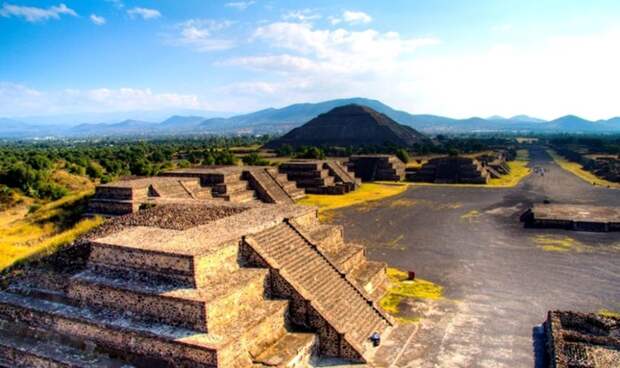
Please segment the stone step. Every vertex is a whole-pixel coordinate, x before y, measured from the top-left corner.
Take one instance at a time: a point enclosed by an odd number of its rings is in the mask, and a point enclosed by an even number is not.
[[[127,314],[114,312],[109,310],[93,309],[49,302],[0,291],[0,318],[17,322],[63,335],[74,337],[112,351],[122,351],[127,353],[161,361],[173,366],[186,366],[210,368],[235,366],[241,361],[249,361],[248,351],[255,354],[272,344],[286,332],[284,322],[288,306],[287,301],[265,301],[244,314],[237,322],[229,324],[224,335],[201,332],[154,321],[146,322],[138,320]]]
[[[352,270],[357,267],[365,261],[365,248],[362,246],[351,244],[347,244],[331,251],[326,251],[325,254],[334,264],[337,264],[342,271],[348,273]]]
[[[209,277],[227,270],[232,271],[238,269],[237,261],[239,245],[233,242],[219,247],[208,253],[199,255],[186,254],[181,252],[163,252],[154,250],[117,245],[118,241],[102,238],[91,242],[91,252],[88,265],[91,268],[97,268],[109,274],[115,274],[119,277],[124,274],[131,275],[141,275],[145,278],[152,278],[190,287],[201,287]]]
[[[317,306],[317,310],[338,332],[355,337],[355,341],[349,341],[350,346],[361,346],[367,336],[359,335],[366,333],[368,323],[388,327],[390,323],[374,305],[317,250],[288,224],[282,224],[257,235],[245,238],[249,245],[269,264],[273,267],[279,269],[279,274],[296,290],[309,299],[312,304]],[[291,240],[287,243],[283,242],[286,238]],[[325,228],[324,232],[334,230]],[[321,274],[321,279],[315,276]]]
[[[235,182],[222,183],[214,185],[212,188],[214,195],[218,195],[229,194],[245,191],[249,189],[249,183],[244,180],[240,180]]]
[[[286,173],[288,181],[296,181],[299,185],[299,181],[304,181],[302,180],[308,181],[321,179],[325,179],[331,177],[328,170],[324,169],[320,170],[312,171],[280,171]]]
[[[256,197],[256,193],[252,190],[244,190],[242,191],[235,192],[228,194],[215,194],[216,197],[224,198],[227,201],[238,203],[247,203],[254,200]]]
[[[280,172],[287,171],[314,171],[321,170],[323,165],[323,161],[291,161],[280,164],[279,167]]]
[[[243,305],[252,305],[262,301],[267,271],[262,269],[241,269],[232,273],[226,273],[217,279],[213,279],[208,282],[210,288],[181,288],[173,284],[111,277],[98,274],[89,269],[72,277],[68,290],[68,295],[82,304],[117,310],[131,311],[145,320],[155,320],[204,332],[215,332],[228,321],[236,319]]]
[[[309,333],[293,333],[289,332],[253,359],[255,363],[259,364],[266,367],[289,368],[299,368],[308,367],[312,356],[317,344],[317,339],[316,335]]]
[[[350,272],[351,277],[356,281],[358,285],[364,289],[368,294],[372,294],[377,288],[381,288],[387,282],[386,269],[386,264],[383,262],[367,261],[360,264]]]
[[[0,344],[0,367],[14,368],[19,367],[74,368],[129,368],[134,367],[127,363],[99,353],[77,348],[58,341],[52,341],[44,332],[37,336],[35,331],[7,321],[0,321]]]
[[[289,204],[293,202],[293,200],[288,193],[272,176],[269,172],[264,169],[259,169],[257,170],[251,170],[247,172],[248,178],[252,187],[257,193],[259,197],[263,197],[263,201],[273,203]]]
[[[315,244],[324,251],[337,251],[344,245],[343,234],[343,227],[339,225],[320,224],[305,232],[312,241]]]

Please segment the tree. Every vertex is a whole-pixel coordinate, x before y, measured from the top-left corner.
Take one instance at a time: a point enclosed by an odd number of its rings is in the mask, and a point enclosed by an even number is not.
[[[408,163],[410,159],[409,152],[408,154],[407,150],[400,148],[402,149],[398,149],[395,154],[403,163]]]
[[[261,157],[255,152],[252,153],[243,157],[242,156],[242,160],[245,165],[258,166],[268,166],[270,162],[266,160]]]

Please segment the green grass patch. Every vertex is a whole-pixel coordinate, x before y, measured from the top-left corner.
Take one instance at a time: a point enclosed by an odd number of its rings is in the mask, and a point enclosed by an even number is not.
[[[405,272],[395,268],[387,268],[387,274],[390,284],[390,286],[386,294],[380,299],[379,304],[385,311],[395,316],[399,321],[404,323],[411,322],[415,322],[419,321],[419,317],[413,316],[408,316],[403,314],[399,307],[403,301],[407,299],[426,300],[438,300],[443,298],[443,287],[426,280],[417,278],[412,281],[407,279],[409,275]]]

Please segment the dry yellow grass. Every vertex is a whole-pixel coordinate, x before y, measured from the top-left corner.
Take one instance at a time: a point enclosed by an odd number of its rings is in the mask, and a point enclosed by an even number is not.
[[[571,251],[578,252],[583,252],[587,250],[587,247],[582,243],[572,238],[567,236],[547,235],[538,235],[534,237],[534,241],[542,250],[552,252],[567,252]]]
[[[0,212],[0,270],[28,257],[53,250],[71,241],[77,236],[99,224],[101,220],[97,219],[82,220],[70,228],[66,228],[61,224],[57,223],[59,217],[67,212],[67,208],[74,205],[92,192],[88,190],[83,192],[75,193],[62,198],[62,199],[44,204],[34,211],[30,212],[27,205],[23,204],[4,211]]]
[[[600,309],[597,314],[603,317],[609,317],[613,318],[620,319],[620,312],[610,310],[606,309]]]
[[[528,162],[524,160],[517,160],[508,162],[511,171],[508,175],[504,175],[498,178],[492,178],[484,187],[506,188],[510,188],[515,186],[519,184],[523,179],[531,173],[531,169],[527,167]]]
[[[395,268],[387,268],[387,274],[390,284],[388,291],[379,301],[379,305],[387,312],[393,315],[402,322],[415,322],[419,318],[402,316],[399,306],[405,299],[430,300],[437,300],[443,298],[443,287],[426,280],[417,278],[413,281],[407,280],[408,276],[406,272],[400,270]]]
[[[591,184],[601,186],[617,189],[620,189],[620,184],[608,181],[598,177],[592,173],[584,169],[581,164],[569,161],[564,158],[558,154],[554,150],[547,150],[548,154],[552,157],[556,164],[560,166],[565,170],[575,175],[585,181]]]
[[[319,207],[320,212],[376,201],[403,193],[407,188],[407,184],[394,183],[390,184],[364,183],[356,190],[343,195],[309,195],[298,201],[298,204],[315,206]]]
[[[0,245],[0,271],[1,271],[19,262],[36,257],[51,254],[60,247],[70,243],[80,235],[103,223],[103,219],[99,217],[94,218],[86,219],[79,222],[72,228],[58,233],[33,244],[29,245],[3,244]]]

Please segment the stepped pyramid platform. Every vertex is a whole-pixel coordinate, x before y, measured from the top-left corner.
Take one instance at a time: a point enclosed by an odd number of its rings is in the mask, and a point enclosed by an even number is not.
[[[404,179],[405,175],[405,164],[393,155],[373,154],[375,155],[353,155],[349,158],[348,165],[349,170],[354,172],[356,176],[360,178],[364,181],[400,181]]]
[[[292,160],[281,164],[278,168],[279,173],[285,175],[289,181],[294,181],[299,188],[304,188],[306,193],[313,194],[345,194],[358,188],[361,183],[361,181],[341,163],[335,160]]]
[[[475,159],[469,157],[455,156],[448,156],[446,157],[440,157],[431,159],[419,169],[415,171],[408,171],[406,177],[407,181],[449,184],[461,183],[470,184],[486,184],[492,176],[483,163]]]
[[[362,247],[344,244],[341,226],[320,225],[315,208],[292,205],[248,206],[230,204],[218,208],[195,203],[191,205],[162,205],[111,219],[72,247],[82,249],[83,257],[69,256],[71,268],[51,261],[52,268],[40,265],[25,272],[0,294],[0,367],[28,366],[115,367],[307,367],[311,359],[319,356],[345,359],[355,363],[368,363],[375,349],[368,339],[374,331],[387,337],[393,326],[392,319],[377,306],[377,293],[385,282],[385,264],[367,261]],[[81,253],[72,248],[72,255]]]
[[[520,217],[521,222],[527,227],[534,228],[557,228],[569,230],[599,232],[620,231],[620,208],[598,206],[571,204],[535,204],[524,212]]]
[[[89,204],[89,213],[112,216],[136,212],[142,207],[167,203],[190,203],[194,202],[215,203],[222,201],[238,203],[267,203],[290,204],[305,195],[304,191],[296,186],[294,182],[288,181],[285,176],[280,176],[275,168],[265,167],[255,167],[223,166],[172,170],[161,174],[159,177],[148,177],[123,180],[97,186],[95,194]]]
[[[549,360],[549,367],[560,368],[587,367],[620,367],[620,319],[613,317],[605,317],[594,314],[590,314],[568,311],[549,311],[547,319],[544,323],[547,341],[547,349]]]

